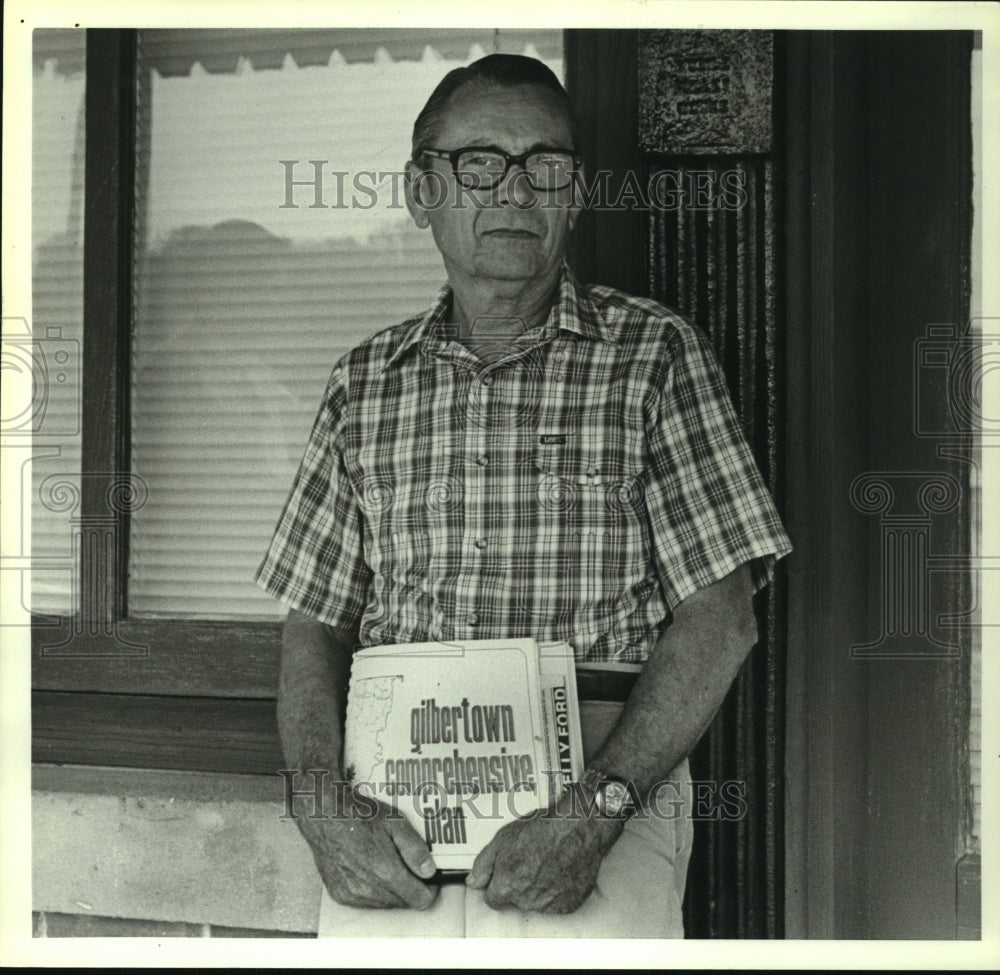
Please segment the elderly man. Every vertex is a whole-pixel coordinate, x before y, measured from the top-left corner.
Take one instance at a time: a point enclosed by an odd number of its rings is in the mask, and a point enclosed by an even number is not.
[[[293,769],[331,769],[326,818],[298,817],[329,895],[327,924],[340,934],[644,937],[683,936],[680,908],[691,838],[690,816],[634,815],[627,796],[645,797],[657,783],[687,779],[686,757],[708,725],[757,636],[751,600],[790,545],[739,429],[717,367],[701,335],[672,310],[601,287],[580,287],[563,259],[579,211],[572,174],[581,171],[574,110],[558,79],[538,60],[494,54],[445,76],[416,121],[406,200],[417,226],[431,229],[449,280],[428,313],[378,333],[345,356],[334,368],[299,472],[257,580],[291,607],[284,631],[278,717],[287,760]],[[384,806],[375,817],[351,817],[351,792],[340,789],[345,688],[356,646],[523,636],[573,645],[581,688],[586,764],[582,787],[616,799],[571,816],[565,794],[550,813],[507,824],[479,855],[463,886],[434,887],[434,864],[419,833]],[[602,685],[600,664],[632,664],[639,676],[623,696]]]

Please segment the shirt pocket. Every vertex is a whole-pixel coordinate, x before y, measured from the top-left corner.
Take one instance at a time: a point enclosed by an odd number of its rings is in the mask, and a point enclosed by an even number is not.
[[[536,478],[536,499],[543,522],[556,522],[577,532],[601,534],[630,528],[637,529],[643,521],[642,482],[644,443],[639,435],[628,432],[599,437],[591,434],[568,435],[556,442],[538,443],[533,462]]]
[[[546,639],[569,639],[579,648],[587,648],[629,611],[628,593],[640,586],[648,573],[649,558],[648,525],[643,501],[644,439],[627,431],[601,437],[590,434],[542,435],[533,450],[534,506],[537,522],[530,535],[530,560],[535,575],[526,572],[514,582],[515,597],[532,630]]]

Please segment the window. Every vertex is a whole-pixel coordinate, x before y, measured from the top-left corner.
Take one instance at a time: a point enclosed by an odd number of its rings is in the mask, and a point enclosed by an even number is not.
[[[68,540],[61,582],[33,606],[34,755],[37,760],[251,772],[273,770],[280,761],[273,715],[282,609],[251,583],[299,460],[329,371],[337,357],[366,335],[417,312],[431,303],[444,274],[433,242],[410,225],[401,196],[393,207],[392,175],[407,158],[411,123],[433,85],[449,68],[496,49],[537,54],[562,75],[562,32],[385,30],[311,31],[87,31],[85,97],[79,69],[76,96],[86,101],[86,193],[72,197],[85,217],[82,262],[78,245],[72,304],[88,327],[81,353],[80,485],[77,508],[50,511],[52,536]],[[377,205],[363,209],[372,196],[351,183],[360,170],[374,172]],[[315,207],[315,169],[310,160],[322,160],[322,207]],[[54,31],[46,42],[65,44],[68,32]],[[58,55],[49,74],[65,75]]]
[[[127,598],[131,614],[202,618],[283,618],[285,609],[252,582],[294,475],[332,363],[369,334],[403,320],[431,303],[445,274],[430,233],[416,230],[404,206],[402,178],[413,121],[436,82],[449,70],[480,56],[496,37],[490,30],[464,38],[447,57],[432,44],[397,43],[373,30],[353,49],[334,33],[307,58],[297,45],[275,66],[281,49],[239,55],[235,65],[184,65],[182,54],[203,39],[205,61],[230,51],[234,38],[210,31],[139,31],[138,236],[131,409],[132,470],[149,496],[132,516]],[[503,45],[538,54],[533,44],[503,36]],[[261,33],[238,32],[242,49]]]

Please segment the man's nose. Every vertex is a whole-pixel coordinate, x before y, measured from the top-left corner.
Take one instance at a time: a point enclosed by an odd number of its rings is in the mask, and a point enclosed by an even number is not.
[[[521,163],[512,162],[503,178],[494,190],[498,204],[511,204],[524,206],[533,202],[536,197],[536,193],[530,182],[527,170]]]

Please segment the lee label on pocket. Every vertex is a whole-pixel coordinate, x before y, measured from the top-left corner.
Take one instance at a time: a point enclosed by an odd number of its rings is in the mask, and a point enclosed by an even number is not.
[[[567,441],[567,434],[544,434],[539,437],[539,443],[545,445],[564,445]]]

